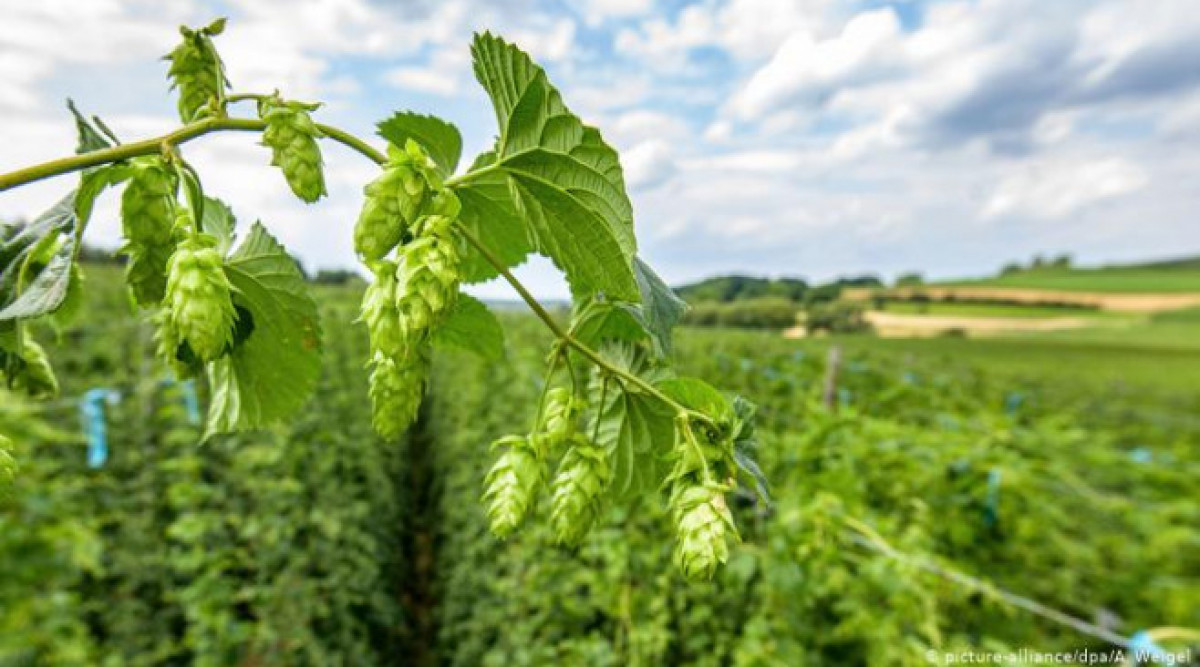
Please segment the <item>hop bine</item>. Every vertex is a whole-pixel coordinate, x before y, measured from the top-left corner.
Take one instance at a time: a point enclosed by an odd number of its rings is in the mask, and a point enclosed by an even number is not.
[[[368,261],[382,259],[400,242],[408,228],[415,223],[433,192],[442,189],[441,180],[437,173],[435,164],[418,144],[409,140],[403,149],[389,144],[388,151],[389,158],[382,174],[364,188],[365,199],[354,233],[356,251]]]
[[[312,120],[309,113],[320,106],[316,104],[306,104],[294,101],[284,102],[276,98],[268,98],[259,103],[259,115],[266,125],[263,135],[263,144],[272,149],[272,165],[280,167],[293,193],[305,202],[312,203],[327,193],[323,173],[323,162],[317,139],[324,136]]]
[[[220,99],[225,85],[224,66],[210,38],[224,31],[225,19],[219,19],[206,27],[194,30],[181,26],[180,30],[183,40],[165,59],[172,61],[167,75],[172,82],[172,88],[178,88],[180,95],[177,106],[181,120],[186,123],[195,120],[211,101]]]
[[[518,528],[530,511],[545,475],[542,451],[538,451],[534,441],[528,437],[511,435],[496,441],[491,447],[505,449],[488,473],[485,479],[485,489],[481,500],[486,504],[491,530],[498,538],[506,538]]]
[[[216,247],[216,240],[208,235],[196,234],[180,243],[169,262],[166,301],[168,325],[181,342],[186,342],[196,357],[203,361],[211,361],[223,355],[231,345],[236,315],[231,298],[231,286],[224,272],[222,258]]]
[[[611,481],[612,475],[607,452],[580,434],[575,434],[571,439],[571,444],[561,462],[552,485],[552,507],[550,519],[557,543],[567,546],[575,546],[581,543],[599,518],[603,509],[603,495]]]

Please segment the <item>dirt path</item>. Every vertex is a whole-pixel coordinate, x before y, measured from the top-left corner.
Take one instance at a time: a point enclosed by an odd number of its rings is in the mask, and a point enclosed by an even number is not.
[[[889,296],[906,299],[921,295],[936,301],[955,299],[963,301],[1000,301],[1031,304],[1046,303],[1073,304],[1091,306],[1110,311],[1138,313],[1150,313],[1181,309],[1200,305],[1200,294],[1078,292],[1074,291],[1019,288],[983,287],[944,287],[926,286],[911,288],[895,288],[884,291]],[[853,288],[843,291],[843,298],[858,301],[867,301],[873,297],[875,290],[864,288]]]
[[[1079,328],[1096,325],[1094,319],[1079,317],[1026,318],[910,315],[881,312],[869,312],[865,316],[879,335],[886,337],[922,337],[935,336],[951,330],[958,330],[972,336],[983,336],[1019,332],[1055,331]]]

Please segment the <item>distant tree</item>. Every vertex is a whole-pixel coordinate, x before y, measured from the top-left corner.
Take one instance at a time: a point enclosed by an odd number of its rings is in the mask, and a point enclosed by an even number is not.
[[[844,301],[811,304],[806,311],[805,328],[809,335],[813,335],[819,332],[836,333],[866,333],[871,331],[871,324],[866,320],[863,305],[859,303]]]
[[[362,281],[362,278],[354,271],[342,269],[319,269],[312,281],[317,284],[334,285],[346,285],[358,281]]]
[[[897,287],[912,287],[924,285],[925,281],[921,273],[914,272],[902,274],[896,278],[895,285]]]
[[[1054,268],[1063,269],[1069,269],[1072,265],[1072,256],[1067,252],[1056,257],[1051,261],[1050,266]]]
[[[1009,276],[1021,273],[1024,269],[1018,262],[1010,262],[1002,267],[1000,271],[1000,276]]]

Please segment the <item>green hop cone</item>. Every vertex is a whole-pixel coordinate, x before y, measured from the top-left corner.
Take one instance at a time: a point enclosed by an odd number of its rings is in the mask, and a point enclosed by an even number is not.
[[[186,123],[196,119],[200,111],[208,106],[210,101],[220,96],[224,82],[224,67],[210,37],[220,34],[224,28],[224,18],[204,28],[194,30],[181,26],[179,30],[184,40],[165,58],[171,62],[168,75],[172,82],[172,88],[177,88],[180,95],[177,106],[181,120]]]
[[[174,172],[158,157],[134,158],[131,167],[132,174],[122,194],[121,203],[122,224],[124,236],[130,243],[146,246],[164,245],[170,242],[176,214],[176,199],[178,180]]]
[[[280,167],[292,191],[305,202],[312,203],[327,193],[323,172],[323,162],[317,139],[324,136],[308,114],[320,105],[268,100],[260,105],[260,117],[267,123],[263,135],[263,144],[272,149],[272,165]]]
[[[434,193],[443,191],[432,161],[419,146],[410,140],[403,150],[389,144],[389,159],[382,174],[364,188],[365,199],[354,232],[356,251],[367,261],[382,259],[400,242],[406,231],[415,224]],[[457,214],[457,199],[451,194],[438,200],[439,207]]]
[[[724,494],[727,488],[715,482],[700,482],[690,483],[686,478],[674,481],[669,502],[677,533],[674,554],[674,563],[688,579],[698,581],[711,579],[717,567],[727,561],[729,554],[727,539],[731,536],[737,539],[737,530],[727,505]]]
[[[576,434],[571,440],[571,446],[564,455],[552,484],[552,507],[550,519],[557,543],[567,546],[575,546],[581,543],[600,516],[603,509],[603,496],[612,478],[608,456],[604,448],[589,441],[582,435]]]
[[[502,539],[507,538],[518,528],[530,511],[545,475],[541,456],[529,438],[522,436],[507,436],[495,442],[492,447],[505,449],[485,477],[485,488],[482,498],[487,507],[491,533]]]
[[[553,448],[565,442],[575,433],[577,418],[586,406],[583,399],[574,395],[570,389],[562,387],[554,387],[547,392],[540,430],[548,447]]]
[[[428,370],[428,349],[421,348],[407,361],[398,361],[386,355],[376,354],[371,361],[372,370],[369,379],[369,393],[373,409],[373,424],[377,432],[386,439],[398,439],[415,420],[423,397]]]
[[[9,379],[9,384],[11,388],[24,392],[34,398],[44,398],[57,395],[59,390],[59,385],[45,350],[29,336],[25,336],[22,345],[22,350],[19,369]]]
[[[232,342],[236,314],[232,303],[231,286],[224,271],[222,257],[216,248],[216,239],[207,235],[198,235],[181,242],[169,260],[167,289],[165,299],[170,324],[181,342],[186,342],[196,356],[203,361],[215,360],[225,353]]]
[[[192,351],[189,345],[183,345],[179,333],[174,326],[170,311],[161,309],[154,318],[156,329],[154,336],[157,356],[171,368],[177,378],[182,379],[197,377],[203,368],[202,364]]]
[[[360,319],[367,324],[370,341],[371,352],[396,360],[401,360],[405,357],[407,349],[405,338],[401,330],[400,313],[396,303],[397,288],[396,263],[384,260],[375,265],[375,280],[364,292]]]
[[[419,236],[405,247],[399,262],[397,302],[404,334],[409,341],[422,341],[429,331],[441,323],[456,302],[460,280],[460,254],[448,227],[451,219],[438,216],[429,216],[422,219]]]

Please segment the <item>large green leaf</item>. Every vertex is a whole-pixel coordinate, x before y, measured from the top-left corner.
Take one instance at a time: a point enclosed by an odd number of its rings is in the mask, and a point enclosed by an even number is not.
[[[105,129],[98,117],[93,117],[95,125],[84,117],[78,110],[73,101],[68,98],[67,105],[75,121],[77,130],[77,142],[76,153],[80,154],[108,148],[112,146],[112,142],[100,130]]]
[[[74,230],[78,223],[74,209],[75,192],[71,191],[49,210],[28,224],[6,227],[2,235],[3,244],[0,248],[0,325],[8,323],[9,329],[14,321],[33,318],[53,312],[61,303],[67,292],[74,255]]]
[[[589,402],[598,407],[588,433],[596,433],[596,443],[605,448],[612,466],[613,480],[610,490],[616,498],[628,498],[654,489],[664,475],[674,438],[673,413],[662,402],[630,385],[622,390],[612,379],[607,384],[594,377],[589,386]],[[642,349],[623,344],[611,344],[602,349],[602,355],[613,365],[653,383],[669,378],[669,370],[653,362]]]
[[[208,365],[208,376],[213,391],[207,426],[207,435],[263,427],[290,415],[303,406],[314,388],[320,372],[320,336],[317,309],[296,262],[260,223],[255,223],[248,236],[227,261],[225,271],[235,290],[234,302],[240,317],[250,317],[252,325],[251,333],[226,356]]]
[[[232,247],[235,239],[236,220],[229,206],[221,200],[216,198],[205,196],[203,213],[201,223],[201,228],[204,233],[214,236],[218,242],[218,249],[220,253],[227,254]]]
[[[472,179],[468,185],[457,188],[456,192],[462,204],[459,223],[485,246],[507,269],[523,262],[533,249],[524,223],[516,210],[507,176],[500,172],[490,172]],[[463,247],[461,269],[464,283],[471,284],[489,280],[499,275],[497,268],[472,246]],[[490,163],[494,157],[490,152],[477,157],[475,169]]]
[[[437,165],[444,177],[454,173],[461,156],[462,142],[460,133],[454,125],[434,116],[420,114],[413,112],[406,111],[397,113],[378,124],[378,134],[395,146],[403,147],[410,138],[423,147]]]
[[[565,273],[574,293],[581,296],[601,292],[612,298],[637,302],[640,297],[632,263],[636,251],[631,208],[616,151],[606,144],[596,129],[586,126],[564,105],[557,90],[549,82],[543,70],[520,49],[487,33],[475,37],[472,47],[476,77],[492,98],[500,131],[493,162],[483,169],[506,175],[515,203],[528,223],[535,249],[551,258]],[[468,189],[473,178],[466,179]]]
[[[483,303],[467,294],[459,294],[456,304],[446,321],[438,328],[434,338],[436,343],[454,346],[480,355],[485,359],[495,361],[503,358],[505,353],[503,329],[493,313]]]
[[[688,306],[641,258],[634,258],[634,267],[641,296],[640,311],[642,315],[642,320],[659,348],[659,352],[665,355],[670,353],[672,348],[672,330],[682,317]]]

